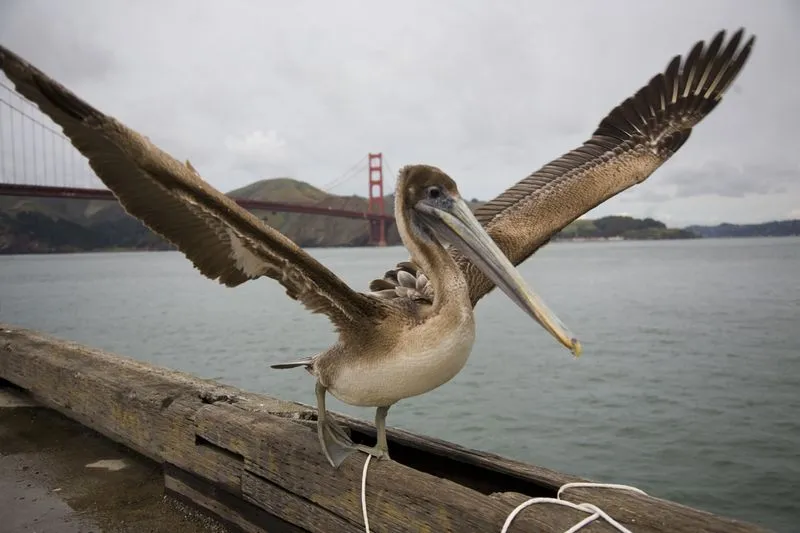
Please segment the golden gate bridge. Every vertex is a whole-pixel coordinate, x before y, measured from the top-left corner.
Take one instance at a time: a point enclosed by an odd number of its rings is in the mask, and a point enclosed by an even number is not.
[[[93,172],[87,160],[70,142],[57,125],[14,89],[10,81],[0,73],[0,196],[63,198],[117,201],[113,195]],[[384,155],[379,152],[368,154],[342,175],[320,189],[325,193],[366,173],[369,194],[367,211],[360,211],[321,205],[321,202],[293,203],[229,196],[241,206],[251,211],[299,213],[363,220],[369,224],[369,245],[385,246],[387,232],[395,217],[386,212],[384,198],[384,168],[386,164]]]

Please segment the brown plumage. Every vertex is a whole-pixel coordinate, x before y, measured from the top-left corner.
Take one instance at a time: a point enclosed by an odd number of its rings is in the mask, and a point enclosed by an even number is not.
[[[514,265],[520,264],[571,222],[603,202],[625,190],[644,181],[676,152],[688,140],[693,128],[716,107],[747,61],[756,37],[751,37],[742,45],[744,29],[739,29],[725,44],[725,31],[718,32],[709,43],[698,41],[685,57],[675,56],[664,71],[653,77],[650,82],[613,109],[601,122],[590,138],[582,145],[539,169],[475,211],[476,217]],[[403,262],[369,285],[380,297],[393,298],[406,296],[405,286],[413,286],[416,299],[432,298],[432,292],[425,282],[405,279],[404,284],[397,281],[404,271],[416,277],[425,273],[414,262]],[[470,298],[473,306],[494,287],[493,283],[457,250],[451,250],[452,255],[463,270],[470,288]]]
[[[356,292],[297,245],[203,181],[189,162],[181,163],[151,143],[148,139],[99,111],[13,53],[0,46],[0,66],[18,90],[56,122],[127,211],[176,246],[203,275],[231,287],[263,276],[279,281],[289,295],[312,312],[326,314],[339,334],[336,343],[325,351],[300,361],[277,364],[272,368],[304,367],[317,378],[318,428],[320,443],[329,462],[336,467],[356,449],[388,458],[384,421],[390,406],[402,399],[428,392],[450,380],[464,367],[474,342],[474,318],[465,276],[448,252],[446,244],[462,250],[523,309],[573,352],[579,353],[579,344],[526,286],[518,273],[484,230],[461,197],[454,181],[438,168],[425,165],[404,166],[398,178],[395,211],[399,232],[413,259],[430,274],[424,280],[433,292],[432,298],[382,298],[376,294]],[[337,424],[325,414],[325,396],[327,392],[352,405],[376,407],[377,444],[373,449],[355,445]],[[409,278],[400,273],[401,283]]]

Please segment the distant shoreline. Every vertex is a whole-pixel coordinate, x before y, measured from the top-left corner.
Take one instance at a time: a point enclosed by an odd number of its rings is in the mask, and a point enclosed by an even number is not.
[[[754,239],[796,237],[800,237],[800,233],[796,235],[763,235],[741,236],[700,237],[690,238],[645,238],[641,239],[612,237],[608,238],[556,238],[551,240],[549,244],[598,243],[625,242],[652,242],[675,241],[706,241],[743,239]],[[32,250],[11,252],[4,250],[0,250],[0,256],[27,256],[32,255],[36,256],[55,255],[79,255],[109,253],[122,253],[145,252],[151,253],[166,252],[180,252],[174,248],[130,248],[113,247],[89,250]],[[317,245],[315,246],[300,246],[305,249],[365,249],[378,248],[373,246],[357,246]],[[392,244],[384,248],[402,248],[403,244]]]
[[[156,251],[175,250],[173,246],[126,212],[117,202],[61,198],[0,197],[0,255],[39,255],[57,253],[102,253],[132,251]],[[673,228],[651,217],[637,218],[625,215],[610,215],[592,219],[577,218],[551,237],[551,242],[598,242],[672,240],[707,238],[800,235],[800,220],[787,220],[745,225],[723,223],[713,226],[693,225],[682,228]],[[369,225],[360,219],[332,218],[326,215],[279,212],[262,212],[258,215],[270,226],[303,248],[367,247],[371,237]],[[323,205],[333,208],[367,212],[369,207],[367,198],[334,196],[303,182],[287,178],[258,180],[227,195],[238,198],[261,199],[286,203]],[[396,224],[389,224],[385,237],[390,246],[402,245]],[[393,196],[385,198],[386,213],[394,212]],[[473,211],[484,203],[474,199],[468,203]]]

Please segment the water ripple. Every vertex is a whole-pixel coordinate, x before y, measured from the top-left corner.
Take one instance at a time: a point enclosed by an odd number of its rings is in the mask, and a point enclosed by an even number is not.
[[[477,307],[477,342],[465,371],[437,391],[401,402],[389,412],[389,424],[594,479],[636,485],[652,494],[785,532],[795,531],[800,515],[795,497],[800,471],[800,317],[800,238],[647,243],[559,244],[547,246],[521,268],[523,274],[585,344],[584,356],[576,360],[500,293],[492,293]],[[313,381],[304,371],[271,371],[269,363],[310,355],[327,347],[335,338],[325,317],[309,314],[275,283],[262,279],[231,290],[202,278],[179,253],[109,254],[0,257],[0,319],[253,390],[307,403],[314,402]],[[310,251],[354,287],[364,288],[375,275],[408,256],[402,248]],[[351,408],[331,399],[332,408],[372,420],[373,410]]]

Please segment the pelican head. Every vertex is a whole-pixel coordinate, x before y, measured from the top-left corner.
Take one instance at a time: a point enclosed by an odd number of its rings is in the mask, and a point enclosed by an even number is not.
[[[485,231],[461,196],[453,179],[437,168],[425,165],[412,165],[402,170],[397,190],[403,192],[402,203],[410,213],[410,226],[423,238],[436,241],[440,244],[453,246],[467,257],[513,301],[576,356],[580,355],[581,345],[558,318],[528,286],[517,270]]]

